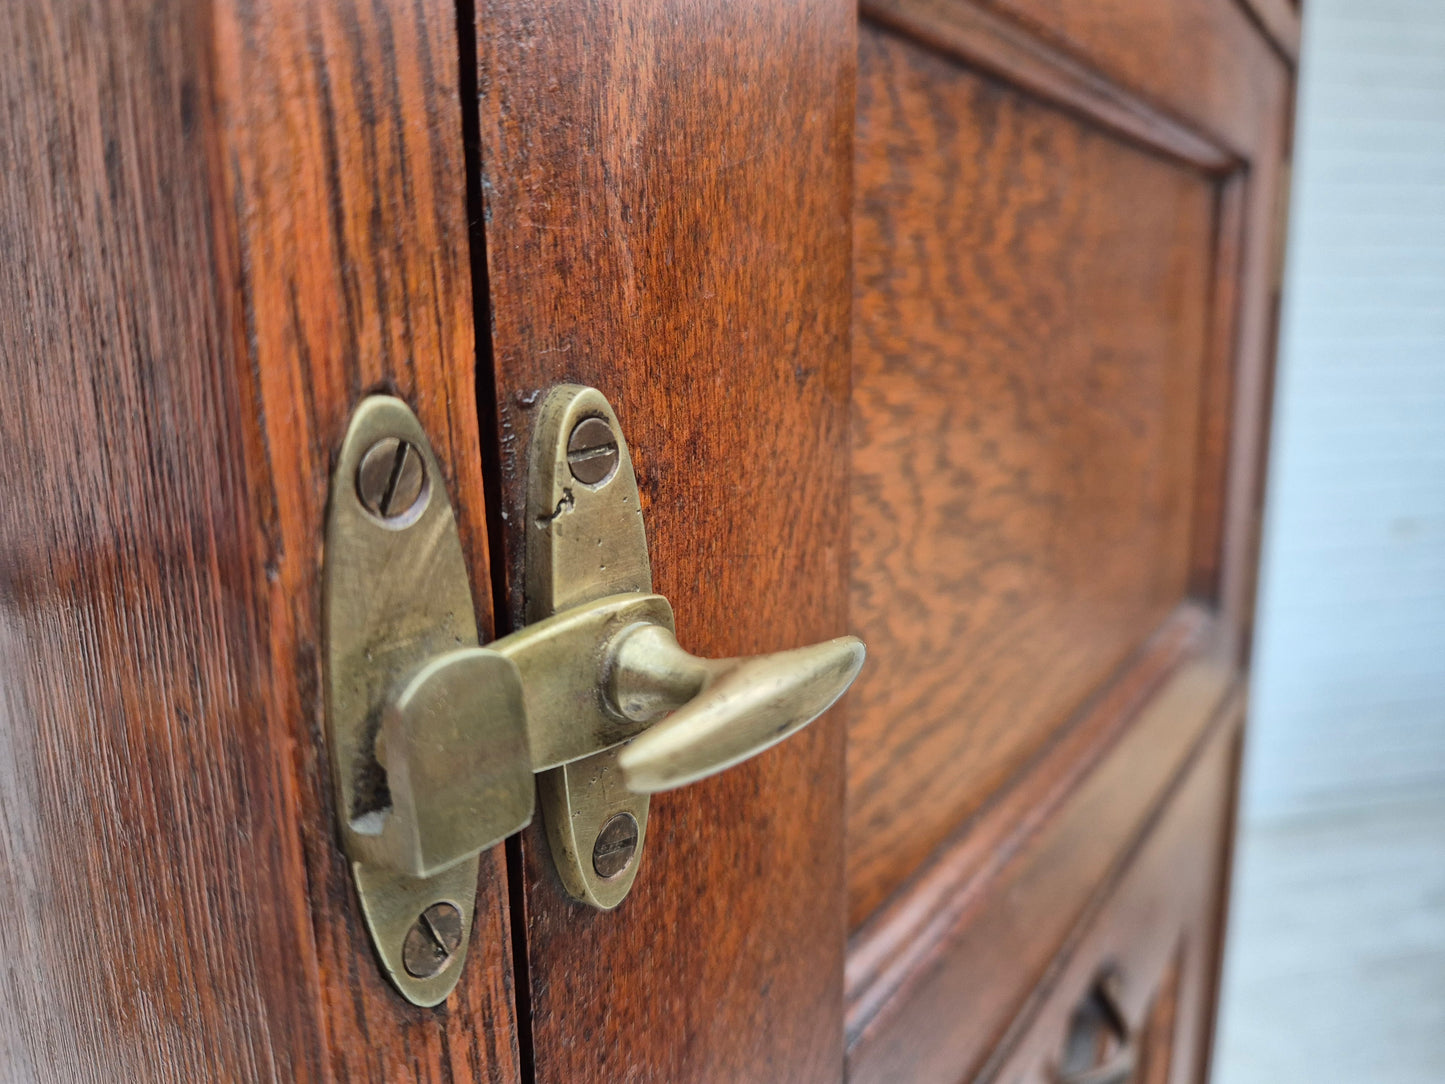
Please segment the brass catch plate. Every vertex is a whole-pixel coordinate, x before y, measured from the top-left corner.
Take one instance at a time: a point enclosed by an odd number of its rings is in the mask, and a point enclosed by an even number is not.
[[[436,1005],[451,992],[464,966],[479,867],[477,853],[530,822],[535,799],[520,680],[514,663],[480,647],[467,568],[440,466],[414,413],[399,399],[374,395],[358,406],[339,453],[331,487],[324,569],[325,698],[334,794],[343,847],[351,860],[362,908],[386,973],[409,1000],[421,1005]],[[460,912],[460,937],[434,973],[407,961],[406,940],[425,912],[440,904]]]
[[[621,426],[607,399],[596,389],[575,385],[555,387],[542,405],[533,439],[528,502],[526,562],[526,618],[529,625],[566,609],[621,593],[651,594],[652,577],[636,477]],[[614,908],[626,897],[638,872],[649,809],[649,796],[627,790],[616,762],[616,747],[537,773],[537,785],[543,820],[557,871],[569,895],[603,910]],[[569,450],[577,448],[572,436],[591,418],[605,423],[615,443],[616,465],[598,480],[585,471],[575,472]],[[631,860],[612,876],[602,876],[594,862],[594,846],[606,824],[620,814],[630,815],[636,823],[637,842]],[[673,628],[670,607],[664,624]],[[627,722],[616,716],[619,729]]]

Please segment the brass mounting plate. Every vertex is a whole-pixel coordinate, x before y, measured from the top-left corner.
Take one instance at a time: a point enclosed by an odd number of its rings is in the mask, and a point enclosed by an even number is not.
[[[474,909],[480,845],[503,838],[530,821],[535,797],[522,713],[520,680],[511,662],[480,648],[468,573],[442,471],[418,420],[402,400],[373,395],[358,406],[340,450],[331,487],[324,566],[325,699],[333,787],[343,847],[350,858],[364,916],[386,973],[404,996],[418,1005],[434,1005],[447,998],[463,970]],[[400,440],[422,459],[422,489],[409,509],[388,519],[367,508],[358,489],[359,469],[369,450]],[[403,957],[404,939],[423,912],[436,903],[449,903],[461,911],[461,941],[438,972],[420,978],[407,970]],[[409,682],[438,659],[461,652],[470,673],[486,672],[489,681],[457,681],[440,693],[467,696],[463,711],[432,711],[427,695],[408,698]],[[439,802],[431,810],[419,807],[439,781],[462,780],[472,802]],[[455,749],[470,770],[444,775],[445,764],[426,750],[439,743]],[[445,829],[476,846],[443,847],[439,858],[415,846],[419,835],[452,843]],[[435,807],[457,806],[457,820],[436,832]],[[407,750],[392,747],[392,771],[388,773],[385,734],[393,746],[413,745],[404,772],[400,763]],[[465,733],[429,731],[437,720]]]
[[[531,624],[568,608],[621,593],[651,593],[652,578],[637,481],[622,429],[607,399],[596,389],[575,385],[559,385],[543,401],[532,443],[526,528],[526,621]],[[617,747],[538,773],[537,782],[542,814],[555,866],[569,896],[606,911],[624,900],[637,876],[647,825],[649,797],[626,789],[616,763]],[[581,482],[574,474],[568,458],[569,439],[578,425],[593,417],[607,423],[617,444],[617,468],[597,483]],[[593,864],[593,847],[604,824],[621,811],[630,813],[639,825],[633,860],[611,877],[600,876]],[[670,608],[665,625],[672,627]]]

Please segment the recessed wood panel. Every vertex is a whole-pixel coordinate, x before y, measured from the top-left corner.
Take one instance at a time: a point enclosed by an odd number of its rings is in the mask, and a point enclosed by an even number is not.
[[[855,927],[1031,757],[1147,636],[1186,592],[1213,244],[1215,192],[1209,177],[1131,145],[906,40],[865,24],[861,32],[856,165],[852,616],[871,657],[852,699],[849,754],[848,863],[851,920]]]

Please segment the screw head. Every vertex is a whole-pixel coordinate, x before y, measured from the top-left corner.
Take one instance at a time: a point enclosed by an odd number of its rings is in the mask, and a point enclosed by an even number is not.
[[[594,843],[593,856],[594,871],[601,877],[610,878],[619,875],[630,866],[636,852],[639,834],[638,822],[632,814],[624,811],[614,815],[605,822]]]
[[[356,485],[358,497],[370,513],[383,520],[394,523],[405,518],[420,506],[425,496],[426,470],[423,456],[415,445],[395,437],[385,437],[374,443],[363,456],[357,471]]]
[[[407,972],[415,978],[424,979],[432,977],[444,970],[454,957],[462,941],[462,918],[460,910],[449,902],[439,902],[429,907],[420,915],[407,934],[403,946],[403,963]]]
[[[616,472],[620,458],[617,441],[609,424],[603,418],[589,417],[582,420],[574,427],[569,437],[567,453],[570,471],[575,479],[585,484],[595,486],[608,481]]]

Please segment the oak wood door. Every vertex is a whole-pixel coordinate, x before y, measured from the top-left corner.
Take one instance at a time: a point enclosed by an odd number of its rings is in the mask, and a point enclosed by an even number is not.
[[[0,948],[0,1077],[18,1080],[753,1081],[1058,1079],[1080,1010],[1111,975],[1129,1041],[1141,1080],[1198,1080],[1205,1074],[1249,636],[1286,130],[1298,14],[1289,0],[868,0],[582,3],[578,0],[77,2],[0,12],[0,434],[24,453],[0,512]],[[563,381],[597,386],[616,408],[636,465],[657,590],[672,601],[683,646],[710,656],[757,653],[859,631],[872,655],[853,695],[796,738],[715,778],[654,799],[640,874],[624,906],[605,914],[566,899],[539,823],[483,856],[467,972],[444,1005],[422,1010],[396,996],[374,959],[333,818],[321,693],[321,561],[329,475],[352,409],[375,391],[405,398],[429,434],[456,508],[484,641],[522,622],[526,450],[544,392]]]

